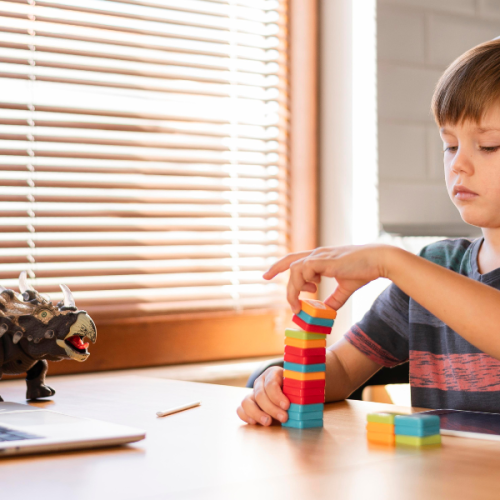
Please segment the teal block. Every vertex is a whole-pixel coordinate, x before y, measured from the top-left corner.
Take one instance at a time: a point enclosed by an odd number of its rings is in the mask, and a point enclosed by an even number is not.
[[[311,325],[315,325],[328,327],[332,327],[334,323],[334,320],[321,318],[315,318],[311,316],[304,311],[301,311],[296,315],[300,318],[307,323]]]
[[[415,432],[426,432],[432,429],[431,435],[439,433],[440,423],[440,418],[436,415],[426,415],[414,414],[412,415],[399,415],[395,416],[394,421],[396,427],[404,427],[404,429],[414,429]],[[423,435],[421,434],[404,434],[409,435]]]
[[[439,426],[436,427],[422,428],[407,426],[400,425],[396,424],[395,427],[395,435],[404,435],[409,436],[424,437],[439,434],[440,430]]]
[[[296,412],[292,412],[288,411],[288,418],[292,420],[297,420],[301,421],[312,420],[319,419],[317,420],[323,419],[323,413],[322,411],[312,412],[301,412],[303,413]]]
[[[307,420],[293,420],[289,419],[286,423],[282,423],[282,427],[302,429],[309,428],[323,427],[323,419]]]
[[[306,373],[325,372],[326,370],[326,365],[325,363],[305,365],[296,363],[286,362],[285,360],[284,365],[284,369],[302,373]]]
[[[319,411],[323,412],[324,410],[324,403],[310,404],[303,405],[292,403],[291,402],[288,412],[298,413],[319,412]]]

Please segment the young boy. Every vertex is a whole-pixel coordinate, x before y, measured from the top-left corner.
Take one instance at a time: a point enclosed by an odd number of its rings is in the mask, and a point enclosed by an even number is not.
[[[412,406],[500,412],[500,40],[494,40],[471,49],[455,61],[445,72],[438,83],[433,98],[432,107],[444,145],[445,180],[449,195],[465,222],[481,228],[484,237],[473,241],[466,239],[446,240],[427,246],[418,257],[396,247],[377,245],[325,248],[288,255],[276,263],[263,276],[269,280],[280,273],[290,269],[287,298],[294,313],[300,311],[299,292],[304,291],[314,292],[322,276],[334,277],[339,285],[325,303],[338,310],[354,292],[367,283],[380,277],[388,278],[393,282],[379,297],[361,321],[352,327],[345,337],[327,350],[326,402],[344,399],[383,366],[391,367],[409,360]],[[244,399],[237,411],[241,419],[250,424],[270,425],[273,418],[283,422],[287,420],[288,398],[282,393],[283,369],[274,367],[268,370],[256,380],[253,393]]]

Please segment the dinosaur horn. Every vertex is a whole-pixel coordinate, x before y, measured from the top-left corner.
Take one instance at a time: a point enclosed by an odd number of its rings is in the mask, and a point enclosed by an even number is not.
[[[74,299],[72,293],[69,288],[65,285],[61,283],[60,287],[63,292],[64,296],[64,307],[76,307]]]
[[[22,271],[19,277],[19,289],[22,295],[23,294],[28,290],[32,290],[34,291],[33,287],[27,283],[27,275],[26,271]]]

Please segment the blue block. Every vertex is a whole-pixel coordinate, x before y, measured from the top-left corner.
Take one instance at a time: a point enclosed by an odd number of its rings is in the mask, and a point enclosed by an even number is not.
[[[409,436],[424,437],[433,435],[440,434],[440,430],[439,426],[432,428],[425,428],[427,429],[422,428],[407,426],[400,425],[396,424],[395,427],[395,435],[402,435]]]
[[[280,424],[283,426],[282,427],[302,429],[306,428],[310,428],[323,427],[323,420],[321,419],[300,421],[298,420],[293,420],[289,419],[287,422]]]
[[[311,404],[303,405],[292,403],[291,402],[288,412],[300,413],[317,412],[321,411],[322,413],[324,410],[324,405],[323,403]]]
[[[296,412],[292,412],[288,411],[288,418],[292,420],[306,421],[307,420],[318,420],[323,419],[323,413],[322,411],[312,412],[301,412],[303,413]]]
[[[296,315],[300,318],[307,323],[311,325],[315,325],[328,327],[332,327],[334,323],[334,320],[321,318],[315,318],[311,316],[304,311],[301,311]]]
[[[305,365],[296,363],[286,362],[285,360],[284,365],[284,369],[302,373],[325,372],[326,370],[326,363]]]
[[[430,435],[439,434],[440,424],[439,416],[435,415],[425,415],[416,414],[412,415],[396,415],[394,419],[395,427],[395,434],[402,434],[412,436],[418,436],[420,437]],[[401,432],[397,432],[398,428]]]

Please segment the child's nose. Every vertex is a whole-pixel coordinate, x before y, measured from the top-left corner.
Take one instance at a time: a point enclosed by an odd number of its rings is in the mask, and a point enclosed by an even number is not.
[[[474,169],[472,159],[470,154],[463,148],[458,148],[457,152],[451,163],[451,169],[455,174],[465,173],[470,175]]]

